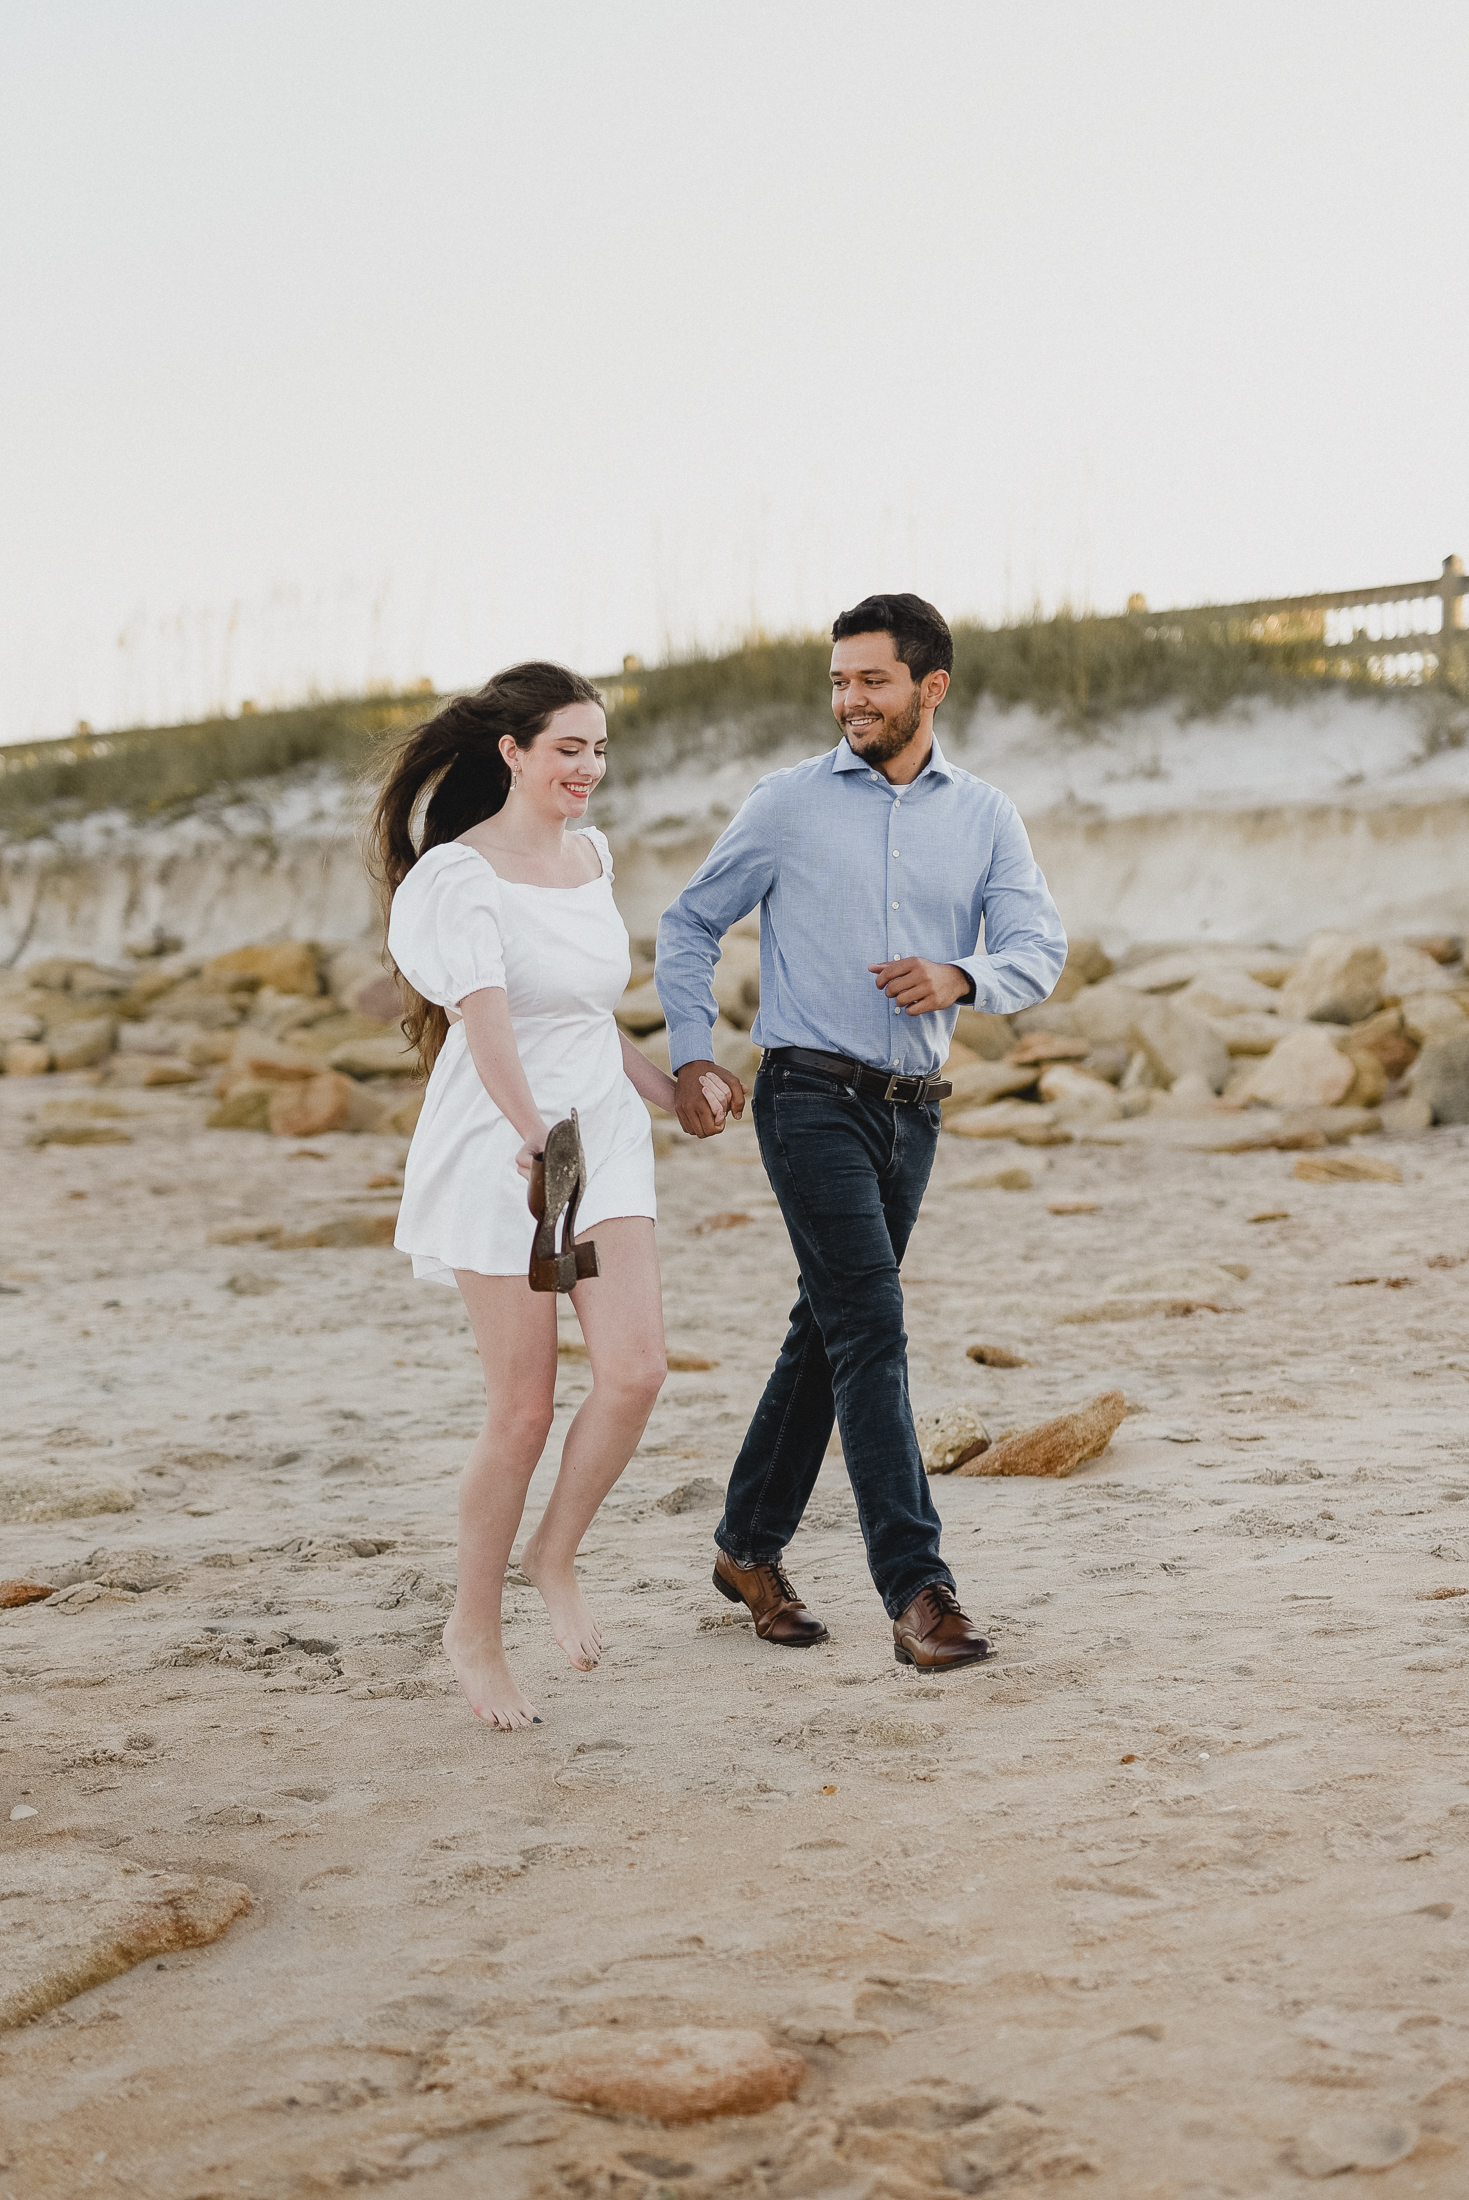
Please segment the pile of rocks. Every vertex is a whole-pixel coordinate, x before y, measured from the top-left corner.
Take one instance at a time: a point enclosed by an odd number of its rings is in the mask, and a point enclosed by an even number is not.
[[[249,1129],[302,1138],[332,1130],[411,1130],[421,1101],[416,1062],[401,1033],[398,987],[374,951],[358,943],[329,949],[297,941],[244,947],[210,959],[178,953],[139,957],[132,967],[112,967],[77,959],[53,958],[0,977],[0,1063],[9,1078],[85,1069],[108,1088],[213,1085],[211,1127]]]
[[[1062,978],[1049,1002],[1007,1019],[961,1009],[948,1071],[955,1090],[945,1109],[946,1128],[971,1136],[1019,1135],[1025,1142],[1046,1143],[1131,1117],[1224,1117],[1255,1108],[1326,1121],[1313,1142],[1345,1130],[1424,1130],[1436,1123],[1469,1123],[1469,980],[1460,939],[1382,943],[1339,932],[1322,932],[1298,955],[1234,947],[1138,948],[1114,966],[1095,941],[1074,942]]]
[[[1469,979],[1459,938],[1385,942],[1323,931],[1299,954],[1230,946],[1139,947],[1114,964],[1096,940],[1073,941],[1061,979],[1048,1002],[1010,1017],[961,1008],[946,1072],[955,1089],[944,1107],[945,1127],[962,1135],[1059,1144],[1085,1129],[1149,1114],[1166,1119],[1268,1108],[1294,1121],[1332,1111],[1326,1129],[1298,1131],[1294,1142],[1316,1143],[1368,1129],[1416,1130],[1469,1120]],[[748,1034],[759,1004],[759,941],[739,927],[725,938],[712,982],[719,1013],[714,1029],[713,1057],[748,1081],[760,1057]],[[663,1012],[649,972],[642,972],[616,1011],[620,1024],[652,1059],[670,1066]]]

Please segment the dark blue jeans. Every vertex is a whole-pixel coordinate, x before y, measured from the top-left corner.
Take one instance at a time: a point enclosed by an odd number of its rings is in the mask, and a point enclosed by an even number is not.
[[[785,1342],[733,1468],[716,1542],[740,1565],[778,1558],[798,1527],[821,1467],[835,1419],[838,1424],[872,1576],[890,1616],[896,1618],[925,1586],[954,1580],[939,1554],[941,1527],[920,1461],[909,1397],[900,1266],[930,1174],[940,1122],[939,1106],[886,1105],[818,1072],[769,1063],[756,1078],[753,1113],[761,1154],[800,1264],[800,1288]]]

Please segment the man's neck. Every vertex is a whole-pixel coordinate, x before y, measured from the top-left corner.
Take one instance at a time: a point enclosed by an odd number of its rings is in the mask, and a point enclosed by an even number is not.
[[[894,785],[910,785],[927,767],[931,758],[933,746],[933,733],[931,719],[926,715],[912,739],[905,748],[886,761],[874,764],[872,768]]]

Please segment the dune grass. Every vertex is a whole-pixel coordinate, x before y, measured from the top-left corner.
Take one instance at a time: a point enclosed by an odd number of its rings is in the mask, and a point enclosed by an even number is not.
[[[310,764],[332,764],[351,772],[374,772],[377,754],[432,712],[436,698],[419,694],[369,697],[165,728],[143,728],[0,748],[0,834],[24,838],[69,818],[116,807],[140,819],[175,816],[203,799]],[[1253,694],[1290,696],[1325,683],[1324,667],[1309,645],[1232,638],[1202,614],[1101,618],[1060,615],[1001,628],[957,626],[949,722],[987,696],[1002,707],[1025,703],[1082,730],[1128,709],[1172,703],[1183,716],[1205,716]],[[619,675],[603,683],[614,717],[613,768],[618,774],[656,768],[691,735],[742,720],[751,752],[767,748],[828,707],[830,645],[824,635],[755,641],[719,656],[697,656]]]

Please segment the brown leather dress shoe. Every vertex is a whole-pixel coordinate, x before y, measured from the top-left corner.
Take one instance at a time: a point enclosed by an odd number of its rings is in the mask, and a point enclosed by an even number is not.
[[[992,1655],[991,1645],[962,1611],[953,1590],[941,1582],[923,1590],[894,1623],[895,1659],[901,1663],[926,1669],[948,1669],[981,1662]]]
[[[778,1560],[750,1568],[741,1568],[721,1549],[713,1573],[713,1586],[731,1602],[743,1602],[753,1615],[757,1636],[780,1647],[806,1647],[828,1640],[828,1628],[801,1602]]]

